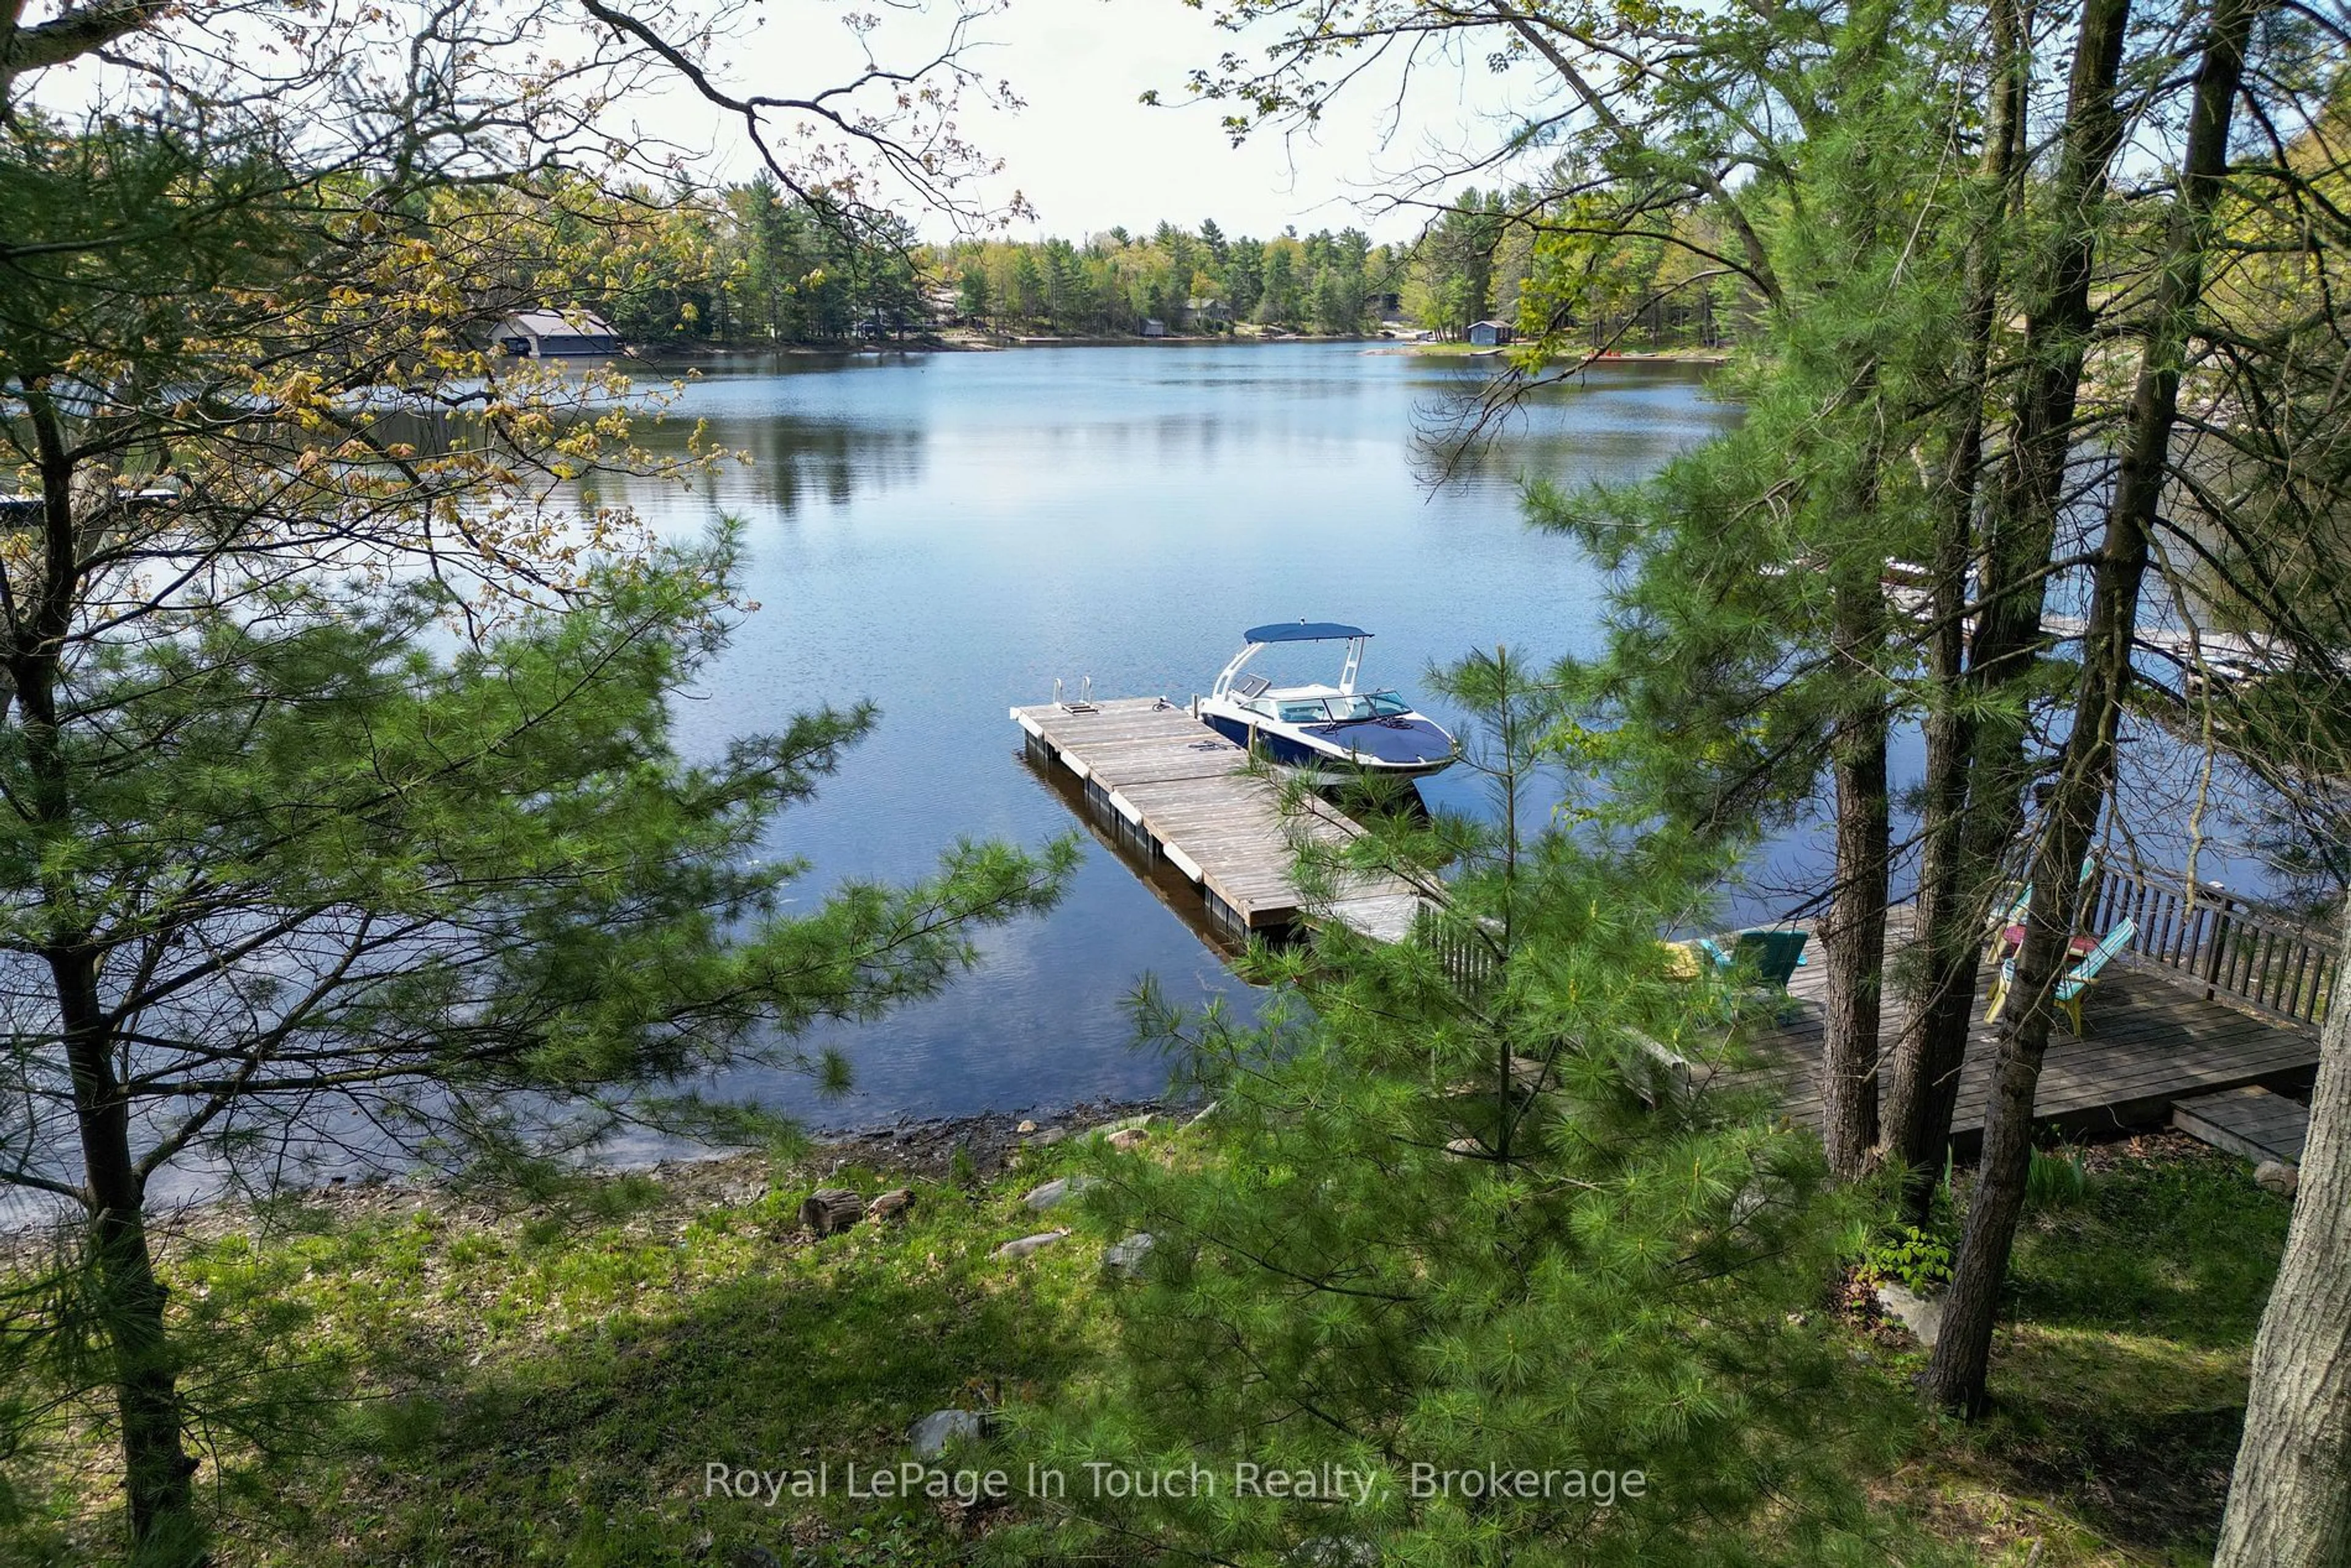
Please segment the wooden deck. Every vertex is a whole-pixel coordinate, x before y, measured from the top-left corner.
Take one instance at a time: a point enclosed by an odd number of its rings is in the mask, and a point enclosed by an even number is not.
[[[2309,1027],[2266,1019],[2202,998],[2201,991],[2151,967],[2116,964],[2091,991],[2084,1009],[2089,1038],[2077,1040],[2060,1019],[2053,1029],[2036,1094],[2036,1120],[2083,1133],[2163,1124],[2180,1101],[2259,1084],[2291,1083],[2306,1077],[2318,1062],[2318,1033]],[[1775,1088],[1801,1124],[1818,1126],[1823,1113],[1816,1077],[1823,1044],[1823,961],[1815,946],[1788,988],[1798,1006],[1790,1020],[1755,1040],[1761,1068],[1726,1075],[1726,1082]],[[1994,1030],[1983,1022],[1985,998],[1980,995],[1959,1083],[1952,1141],[1962,1155],[1971,1153],[1982,1135]],[[1881,1039],[1889,1052],[1907,1018],[1907,1008],[1889,993],[1881,1024]],[[1911,911],[1890,912],[1888,954],[1908,941]]]
[[[1164,899],[1198,898],[1210,930],[1230,941],[1311,918],[1290,873],[1299,837],[1339,842],[1363,831],[1336,809],[1310,798],[1307,816],[1284,820],[1274,784],[1247,771],[1245,751],[1201,724],[1185,706],[1150,697],[1013,708],[1029,761],[1050,777],[1075,782],[1094,829],[1129,855]],[[2085,1004],[2087,1040],[2054,1026],[2039,1082],[2036,1118],[2081,1133],[2162,1124],[2182,1102],[2196,1103],[2264,1151],[2274,1149],[2290,1101],[2210,1100],[2234,1090],[2304,1083],[2319,1060],[2315,1029],[2216,1002],[2179,969],[2128,955],[2109,967]],[[1758,1064],[1719,1081],[1776,1092],[1798,1124],[1819,1125],[1823,965],[1816,946],[1788,988],[1795,1005],[1786,1020],[1752,1041]],[[1378,940],[1402,939],[1425,900],[1401,879],[1367,878],[1344,889],[1327,915]],[[1952,1140],[1964,1155],[1980,1143],[1994,1038],[1980,995],[1959,1090]],[[1900,1034],[1907,1009],[1890,993],[1880,1029],[1888,1051]],[[1887,936],[1889,958],[1910,941],[1910,910],[1891,911]]]
[[[1186,706],[1144,697],[1013,708],[1030,760],[1040,768],[1058,768],[1081,780],[1088,803],[1106,810],[1116,841],[1149,862],[1169,864],[1200,890],[1212,928],[1228,938],[1286,927],[1309,915],[1291,873],[1298,835],[1336,843],[1361,834],[1361,829],[1333,807],[1310,799],[1308,816],[1284,821],[1274,784],[1246,771],[1247,753],[1196,718]],[[1406,934],[1422,900],[1411,886],[1398,879],[1365,878],[1343,888],[1328,915],[1369,936],[1393,941]]]
[[[2180,1101],[2172,1111],[2172,1125],[2210,1145],[2257,1162],[2269,1161],[2298,1165],[2304,1154],[2309,1128],[2309,1114],[2304,1105],[2256,1086]]]

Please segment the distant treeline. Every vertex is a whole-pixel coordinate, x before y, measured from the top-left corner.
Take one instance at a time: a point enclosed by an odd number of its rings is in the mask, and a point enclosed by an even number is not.
[[[1116,227],[1078,244],[1057,238],[1033,243],[998,241],[944,247],[935,264],[956,281],[954,305],[961,319],[1007,329],[1091,335],[1135,333],[1155,321],[1171,332],[1225,333],[1244,323],[1291,331],[1349,335],[1375,329],[1397,309],[1405,256],[1392,246],[1374,246],[1359,229],[1228,239],[1212,219],[1191,231],[1163,222],[1146,237]]]
[[[890,221],[854,226],[833,221],[763,177],[715,193],[561,189],[549,249],[528,285],[544,302],[596,308],[626,340],[642,344],[822,343],[903,338],[956,326],[998,333],[1111,336],[1264,331],[1352,336],[1392,327],[1459,339],[1476,320],[1495,319],[1533,330],[1549,321],[1572,322],[1597,346],[1716,345],[1732,337],[1752,306],[1728,279],[1680,279],[1689,251],[1659,239],[1593,246],[1520,192],[1467,193],[1409,245],[1375,245],[1358,228],[1229,238],[1213,219],[1186,229],[1164,221],[1146,235],[1117,226],[1081,240],[917,242],[910,226]]]

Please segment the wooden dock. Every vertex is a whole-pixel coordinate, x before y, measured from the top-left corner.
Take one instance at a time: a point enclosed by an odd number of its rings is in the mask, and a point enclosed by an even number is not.
[[[1427,899],[1401,878],[1367,877],[1343,888],[1327,909],[1310,909],[1291,874],[1301,839],[1343,843],[1364,831],[1337,809],[1310,795],[1303,814],[1285,817],[1274,782],[1249,769],[1245,750],[1197,721],[1187,706],[1150,696],[1012,708],[1029,762],[1050,777],[1076,782],[1094,828],[1133,859],[1164,899],[1198,897],[1207,925],[1228,942],[1327,917],[1379,940],[1403,939]],[[2258,1098],[2231,1092],[2304,1084],[2318,1062],[2318,1030],[2297,1018],[2212,999],[2232,987],[2234,969],[2207,962],[2188,942],[2148,955],[2129,954],[2109,968],[2085,1004],[2088,1039],[2054,1027],[2040,1080],[2035,1118],[2082,1134],[2162,1124],[2175,1113],[2211,1124],[2261,1157],[2281,1157],[2300,1107],[2274,1094]],[[1794,1008],[1751,1042],[1755,1064],[1716,1082],[1773,1092],[1799,1124],[1819,1125],[1824,968],[1817,951],[1788,988]],[[1980,1142],[1995,1036],[1980,995],[1959,1085],[1952,1142],[1966,1155]],[[1907,1016],[1902,999],[1887,995],[1880,1031],[1889,1056]],[[1888,958],[1911,941],[1911,909],[1888,912]]]
[[[1247,752],[1196,718],[1186,706],[1152,696],[1012,708],[1029,760],[1040,768],[1060,768],[1075,777],[1121,846],[1150,863],[1170,865],[1200,891],[1210,926],[1228,940],[1279,930],[1323,915],[1377,939],[1396,940],[1408,932],[1424,899],[1401,879],[1365,877],[1345,885],[1326,911],[1309,911],[1291,872],[1301,837],[1338,844],[1360,835],[1362,829],[1334,808],[1310,796],[1305,814],[1285,820],[1275,784],[1249,771]]]
[[[2208,676],[2224,685],[2253,681],[2291,664],[2289,652],[2279,638],[2211,629],[2191,630],[2147,622],[2134,627],[2134,649],[2155,655],[2182,671],[2182,678],[2193,683]],[[1890,578],[1882,584],[1886,600],[1895,610],[1914,621],[1924,622],[1932,612],[1932,597],[1923,581]],[[2057,642],[2078,642],[2087,634],[2087,622],[2080,617],[2044,610],[2041,622],[2042,632]],[[1903,562],[1889,562],[1889,568],[1923,579],[1926,569]],[[1975,621],[1971,614],[1965,623],[1971,632]]]
[[[2083,1134],[2166,1124],[2179,1103],[2254,1085],[2285,1085],[2307,1079],[2318,1062],[2319,1035],[2313,1027],[2253,1014],[2205,998],[2200,990],[2152,966],[2119,963],[2108,969],[2085,1003],[2088,1039],[2073,1037],[2060,1019],[2052,1030],[2036,1096],[2035,1120]],[[1776,1090],[1797,1123],[1818,1127],[1823,1113],[1816,1077],[1822,1052],[1824,966],[1816,951],[1788,988],[1797,1005],[1785,1023],[1766,1031],[1753,1042],[1760,1068],[1725,1075],[1725,1082]],[[1962,1155],[1974,1151],[1983,1130],[1995,1029],[1983,1021],[1985,998],[1980,994],[1960,1079],[1952,1140]],[[1882,1051],[1890,1054],[1908,1014],[1906,1004],[1889,990],[1882,1011]],[[1889,911],[1888,953],[1909,941],[1911,909]]]

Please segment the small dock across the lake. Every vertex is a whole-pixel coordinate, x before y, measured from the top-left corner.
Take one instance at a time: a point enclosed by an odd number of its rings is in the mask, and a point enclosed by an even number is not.
[[[1249,769],[1246,751],[1201,723],[1186,705],[1142,696],[1011,708],[1031,763],[1073,775],[1119,844],[1148,862],[1170,865],[1199,890],[1210,925],[1228,940],[1291,926],[1310,915],[1291,873],[1299,835],[1336,842],[1360,835],[1362,829],[1335,808],[1309,795],[1305,813],[1285,820],[1275,783]],[[1408,932],[1422,896],[1401,879],[1366,877],[1343,888],[1326,915],[1365,935],[1394,941]]]

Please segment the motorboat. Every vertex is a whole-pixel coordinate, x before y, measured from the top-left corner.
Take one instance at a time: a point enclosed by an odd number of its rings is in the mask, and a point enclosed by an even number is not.
[[[1336,767],[1388,776],[1413,778],[1432,775],[1451,765],[1458,752],[1452,735],[1420,714],[1393,688],[1359,692],[1356,685],[1364,645],[1373,633],[1353,625],[1301,621],[1253,627],[1244,633],[1244,646],[1219,674],[1209,695],[1197,699],[1196,715],[1217,733],[1287,765]],[[1337,684],[1278,687],[1245,667],[1264,650],[1285,643],[1340,642],[1347,646]]]

